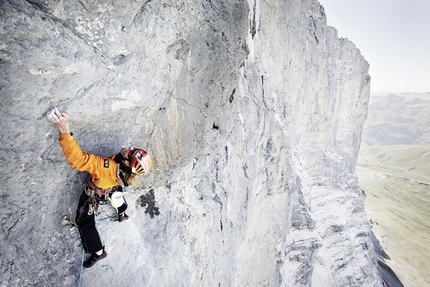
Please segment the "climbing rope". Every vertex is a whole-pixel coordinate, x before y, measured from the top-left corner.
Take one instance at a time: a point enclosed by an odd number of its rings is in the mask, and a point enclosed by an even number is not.
[[[82,250],[82,257],[80,271],[78,286],[79,287],[81,286],[81,281],[83,266],[85,252],[83,248]]]

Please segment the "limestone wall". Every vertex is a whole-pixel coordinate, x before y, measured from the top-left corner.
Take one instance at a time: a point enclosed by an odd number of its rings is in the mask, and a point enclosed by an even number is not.
[[[85,286],[383,286],[372,237],[364,210],[364,197],[357,183],[355,168],[363,124],[366,117],[370,85],[367,63],[352,42],[338,38],[335,28],[327,27],[323,8],[314,0],[256,1],[36,1],[9,0],[1,2],[0,52],[1,118],[1,239],[1,286],[76,286],[79,281]],[[114,155],[124,144],[143,147],[154,156],[154,169],[125,195],[129,204],[130,220],[122,223],[112,222],[112,209],[104,205],[96,223],[109,256],[91,269],[80,271],[82,251],[77,230],[62,226],[61,218],[65,213],[73,216],[86,176],[73,170],[66,162],[57,141],[57,131],[44,116],[53,105],[69,114],[74,135],[83,150],[105,156]]]

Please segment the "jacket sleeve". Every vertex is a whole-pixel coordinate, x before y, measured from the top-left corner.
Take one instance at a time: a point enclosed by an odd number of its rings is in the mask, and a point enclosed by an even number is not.
[[[59,138],[59,142],[68,163],[75,169],[79,171],[86,171],[92,174],[97,174],[97,169],[100,164],[104,159],[96,155],[88,153],[82,151],[77,143],[71,134],[61,134],[60,132]]]

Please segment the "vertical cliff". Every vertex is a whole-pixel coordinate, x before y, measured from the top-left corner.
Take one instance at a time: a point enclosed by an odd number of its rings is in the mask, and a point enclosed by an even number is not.
[[[250,1],[89,1],[10,0],[1,2],[0,54],[1,112],[2,207],[1,260],[0,270],[2,286],[76,286],[78,280],[84,286],[382,286],[384,285],[364,208],[364,196],[357,183],[355,168],[363,124],[366,117],[370,80],[367,63],[350,41],[338,38],[336,30],[327,26],[324,10],[316,0]],[[129,203],[130,220],[120,223],[112,221],[110,208],[104,205],[96,223],[109,256],[91,269],[80,271],[82,251],[77,230],[61,226],[62,214],[73,215],[86,175],[72,170],[65,161],[57,142],[57,132],[44,117],[52,105],[64,110],[71,116],[71,129],[83,150],[107,156],[129,144],[146,148],[155,158],[153,171],[125,195]]]

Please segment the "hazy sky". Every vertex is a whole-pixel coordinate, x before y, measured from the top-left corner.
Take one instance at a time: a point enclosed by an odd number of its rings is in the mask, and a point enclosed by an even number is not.
[[[430,0],[318,0],[325,7],[328,25],[336,28],[340,37],[349,39],[359,48],[362,54],[370,64],[371,86],[372,92],[430,92]]]

